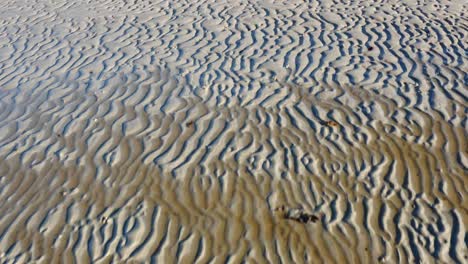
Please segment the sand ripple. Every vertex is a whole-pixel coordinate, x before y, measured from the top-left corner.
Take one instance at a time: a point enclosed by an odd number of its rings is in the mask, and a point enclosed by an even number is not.
[[[0,263],[126,262],[189,263],[397,263],[467,263],[468,192],[467,114],[467,62],[468,9],[465,1],[313,1],[309,3],[302,1],[55,1],[35,0],[0,2]],[[314,222],[294,221],[292,216],[282,217],[275,208],[306,213]]]

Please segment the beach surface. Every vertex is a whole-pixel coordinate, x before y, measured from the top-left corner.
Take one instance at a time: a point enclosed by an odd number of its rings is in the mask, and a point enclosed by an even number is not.
[[[0,263],[468,263],[468,123],[468,5],[466,1],[394,1],[316,1],[94,0],[0,1]]]

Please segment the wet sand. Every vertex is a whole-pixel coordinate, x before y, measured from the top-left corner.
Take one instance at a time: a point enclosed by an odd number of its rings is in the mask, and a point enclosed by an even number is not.
[[[467,67],[468,6],[462,1],[386,1],[382,2],[284,1],[66,1],[0,2],[0,263],[341,263],[466,263],[468,227]]]

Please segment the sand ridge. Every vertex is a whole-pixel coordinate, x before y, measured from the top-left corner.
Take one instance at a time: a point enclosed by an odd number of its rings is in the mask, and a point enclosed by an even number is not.
[[[463,263],[467,261],[467,120],[466,37],[468,33],[467,6],[463,1],[309,1],[62,1],[36,0],[0,3],[0,263],[64,263],[73,262],[119,263],[138,262],[171,263],[398,263]],[[291,211],[298,208],[319,218],[316,222],[303,223],[282,217],[274,209],[283,206]]]

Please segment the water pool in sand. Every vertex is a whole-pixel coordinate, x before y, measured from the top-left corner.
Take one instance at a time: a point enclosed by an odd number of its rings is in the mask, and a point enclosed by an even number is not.
[[[99,0],[95,1],[34,0],[0,2],[0,263],[267,263],[467,263],[468,182],[467,127],[468,66],[467,61],[468,9],[465,1],[159,1]]]

